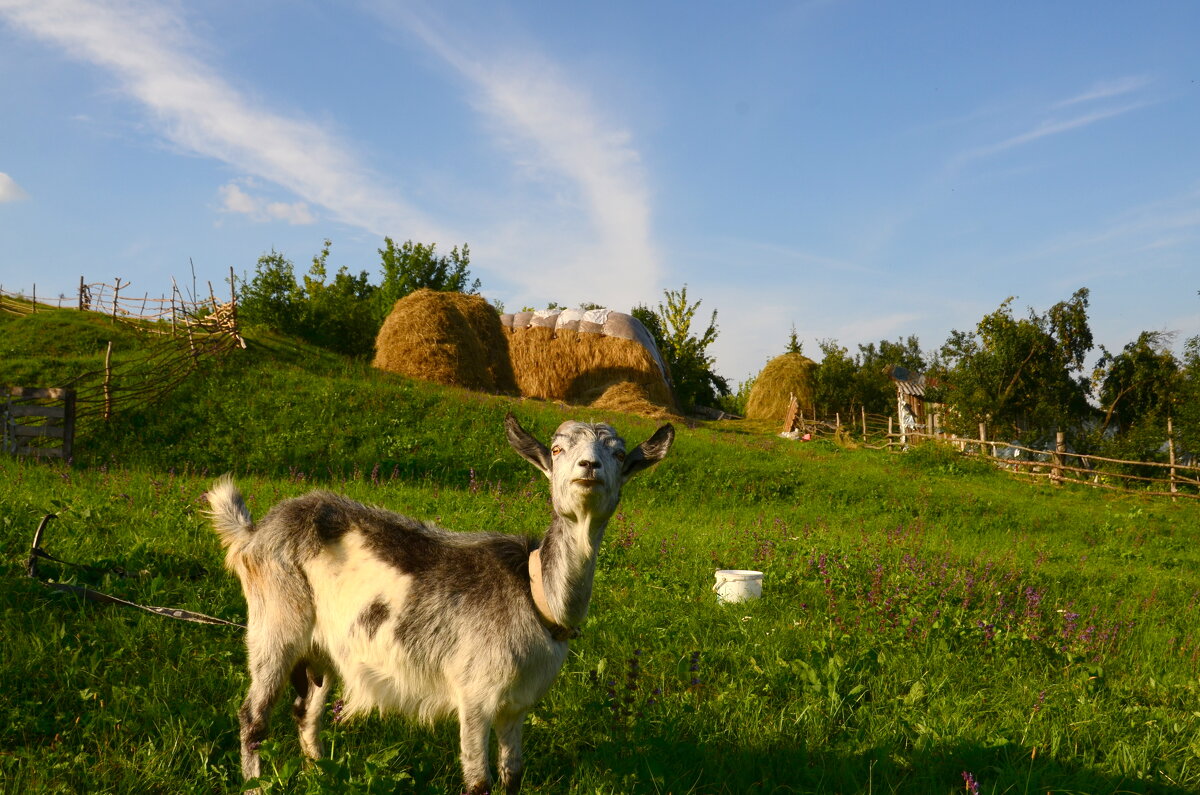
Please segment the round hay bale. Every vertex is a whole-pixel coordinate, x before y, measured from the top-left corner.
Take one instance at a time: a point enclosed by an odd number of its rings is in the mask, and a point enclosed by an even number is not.
[[[759,374],[752,387],[746,403],[746,418],[751,419],[783,422],[787,413],[791,394],[795,396],[801,409],[811,417],[813,410],[813,379],[816,362],[798,353],[787,353],[770,360]]]
[[[516,393],[516,385],[508,355],[506,336],[495,308],[480,296],[423,289],[398,300],[377,335],[374,366],[381,369],[442,384],[497,393]]]

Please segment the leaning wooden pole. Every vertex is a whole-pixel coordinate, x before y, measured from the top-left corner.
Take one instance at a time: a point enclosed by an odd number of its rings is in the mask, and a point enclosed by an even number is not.
[[[111,381],[112,372],[111,367],[112,341],[108,341],[104,364],[105,374],[103,386],[104,399],[103,418],[106,421],[110,420],[112,408]]]
[[[1171,494],[1177,494],[1176,471],[1176,460],[1172,418],[1168,415],[1167,422],[1167,434],[1169,462],[1170,466],[1169,476],[1170,480],[1169,489]]]

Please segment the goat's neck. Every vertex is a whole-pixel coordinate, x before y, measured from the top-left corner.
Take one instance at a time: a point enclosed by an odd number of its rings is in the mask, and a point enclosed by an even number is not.
[[[576,518],[567,518],[557,514],[541,544],[540,558],[544,591],[551,614],[550,618],[563,626],[579,628],[586,617],[592,591],[597,554],[609,516],[586,515]]]

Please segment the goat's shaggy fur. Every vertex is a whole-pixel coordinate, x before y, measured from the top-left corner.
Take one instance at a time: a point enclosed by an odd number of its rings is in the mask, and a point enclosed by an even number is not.
[[[212,521],[227,551],[226,564],[240,578],[248,605],[247,645],[252,685],[239,713],[243,776],[250,778],[260,775],[258,747],[266,735],[269,712],[289,680],[297,693],[293,710],[305,755],[320,757],[319,725],[325,699],[335,672],[343,681],[345,715],[398,711],[429,721],[454,714],[459,718],[461,759],[465,782],[472,793],[489,791],[488,738],[493,728],[498,738],[500,779],[510,792],[520,787],[522,721],[528,709],[546,692],[566,657],[566,638],[584,621],[591,593],[597,550],[624,483],[637,472],[661,460],[674,440],[670,424],[626,455],[623,441],[610,426],[568,422],[559,427],[549,449],[533,438],[509,415],[505,421],[510,444],[550,478],[555,518],[543,539],[488,533],[458,533],[322,491],[282,502],[255,524],[237,487],[225,476],[209,491]],[[532,551],[545,595],[538,608],[529,584]]]

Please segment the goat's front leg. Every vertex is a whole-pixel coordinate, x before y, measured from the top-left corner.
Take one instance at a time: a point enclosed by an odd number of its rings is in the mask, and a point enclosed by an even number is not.
[[[461,762],[465,784],[468,795],[483,795],[491,792],[491,780],[488,761],[488,742],[491,730],[491,718],[483,710],[471,705],[461,705],[459,710]]]
[[[522,737],[524,713],[497,717],[495,727],[499,749],[498,770],[500,782],[506,792],[512,795],[519,791],[523,773],[522,748]]]

